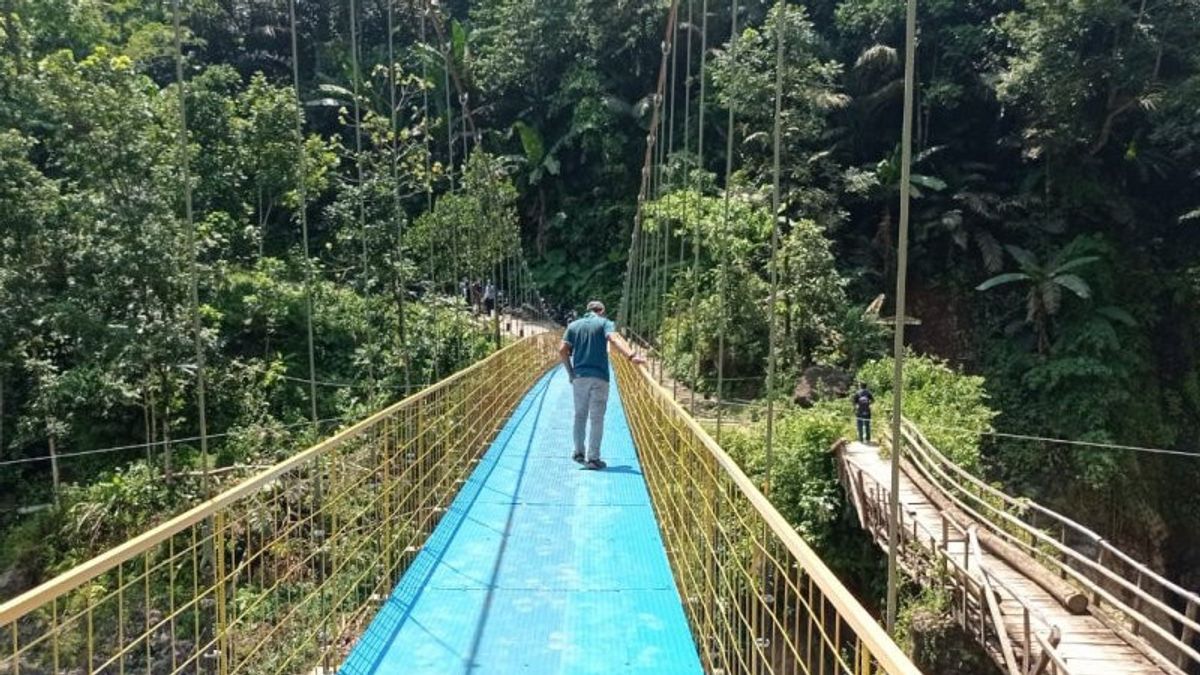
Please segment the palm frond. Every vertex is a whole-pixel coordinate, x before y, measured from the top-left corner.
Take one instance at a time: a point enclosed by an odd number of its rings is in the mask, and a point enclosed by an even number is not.
[[[1061,286],[1070,290],[1082,299],[1087,299],[1091,297],[1091,290],[1089,285],[1079,276],[1072,274],[1065,274],[1053,277],[1053,285]]]
[[[1028,250],[1014,245],[1006,245],[1005,248],[1021,267],[1026,269],[1038,267],[1036,256]]]
[[[1021,281],[1027,281],[1031,279],[1030,275],[1020,272],[1014,272],[1012,273],[1006,273],[995,276],[983,282],[976,287],[976,291],[986,291],[1001,285]]]
[[[1100,256],[1082,256],[1084,257],[1075,258],[1059,265],[1054,269],[1053,273],[1057,275],[1092,263],[1100,260]]]
[[[866,67],[879,68],[894,67],[898,62],[898,51],[893,47],[881,44],[875,44],[863,51],[857,59],[854,66],[856,69]]]

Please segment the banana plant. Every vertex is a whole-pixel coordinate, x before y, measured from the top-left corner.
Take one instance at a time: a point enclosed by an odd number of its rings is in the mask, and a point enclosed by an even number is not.
[[[976,290],[985,291],[1011,283],[1021,283],[1027,285],[1025,322],[1032,326],[1037,336],[1038,353],[1044,355],[1049,347],[1049,325],[1052,319],[1061,310],[1063,288],[1083,299],[1089,299],[1092,294],[1090,285],[1073,271],[1101,260],[1098,256],[1083,256],[1067,259],[1060,253],[1043,264],[1032,251],[1008,244],[1006,249],[1018,265],[1020,271],[1003,273],[992,277],[977,286]]]

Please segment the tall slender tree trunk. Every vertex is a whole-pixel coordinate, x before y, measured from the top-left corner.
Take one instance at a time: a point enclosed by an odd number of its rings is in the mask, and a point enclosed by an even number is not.
[[[60,471],[59,466],[56,439],[49,419],[47,419],[48,443],[49,455],[51,463],[54,501],[56,505],[60,504]]]
[[[266,234],[266,221],[263,206],[262,189],[260,185],[257,190],[257,210],[259,230],[258,257],[260,260],[264,257],[264,253]]]
[[[892,228],[893,221],[890,209],[890,204],[885,204],[883,208],[876,239],[883,252],[883,278],[885,282],[892,277],[895,257]]]
[[[168,483],[173,481],[173,470],[172,453],[170,432],[170,403],[171,399],[168,379],[164,371],[161,375],[164,402],[163,400],[164,408],[161,422],[162,430],[164,472],[165,478]]]
[[[539,256],[545,255],[546,221],[545,192],[543,187],[539,185],[538,194],[538,201],[536,209],[536,220],[537,226],[535,240],[535,248]]]
[[[153,434],[150,419],[150,408],[148,391],[143,390],[142,402],[146,461],[149,468],[153,463],[152,450]]]
[[[149,423],[147,437],[147,456],[153,465],[153,460],[154,446],[157,439],[158,430],[157,409],[157,401],[152,390],[148,390]]]

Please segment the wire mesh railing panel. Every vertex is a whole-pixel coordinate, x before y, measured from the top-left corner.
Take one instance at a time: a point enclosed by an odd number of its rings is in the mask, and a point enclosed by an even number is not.
[[[476,463],[528,389],[557,359],[558,335],[547,332],[515,343],[447,380],[406,399],[105,554],[71,570],[0,607],[0,673],[218,673],[222,675],[329,671],[337,666],[413,560]]]
[[[700,656],[708,672],[795,674],[853,673],[919,673],[917,669],[728,456],[647,372],[622,359],[615,360],[624,407],[640,456],[667,551]]]

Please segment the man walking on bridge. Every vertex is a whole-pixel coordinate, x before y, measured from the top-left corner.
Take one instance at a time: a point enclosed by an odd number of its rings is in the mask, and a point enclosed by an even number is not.
[[[871,432],[871,406],[874,399],[865,382],[860,382],[860,389],[852,396],[852,402],[856,416],[857,428],[860,443],[869,444]]]
[[[603,469],[607,465],[600,459],[600,449],[603,432],[603,424],[609,391],[610,367],[607,347],[610,342],[617,351],[638,364],[646,362],[644,358],[636,354],[616,331],[613,322],[605,318],[605,308],[602,302],[595,300],[588,302],[586,315],[568,325],[560,347],[560,355],[573,388],[574,402],[574,447],[573,460],[592,470]],[[584,439],[590,417],[590,436],[586,437],[586,456]]]

